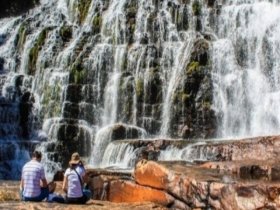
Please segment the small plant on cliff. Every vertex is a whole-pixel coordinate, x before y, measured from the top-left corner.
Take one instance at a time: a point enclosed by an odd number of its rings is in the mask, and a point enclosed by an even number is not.
[[[193,2],[192,6],[192,10],[194,15],[197,16],[201,14],[201,6],[198,0],[197,0]]]
[[[187,72],[185,72],[189,75],[191,75],[195,73],[199,70],[199,65],[200,67],[199,62],[193,61],[192,62],[188,64],[187,68]]]

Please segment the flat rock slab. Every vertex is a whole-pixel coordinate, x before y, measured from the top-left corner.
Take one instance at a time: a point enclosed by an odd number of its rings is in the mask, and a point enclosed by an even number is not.
[[[48,209],[59,210],[129,210],[133,209],[138,210],[149,210],[153,209],[158,210],[166,210],[167,208],[162,207],[156,204],[146,202],[144,203],[121,203],[121,204],[109,202],[101,201],[96,201],[92,200],[87,203],[88,204],[80,205],[75,205],[63,204],[53,203],[41,202],[37,203],[33,202],[0,202],[0,209],[7,210],[44,210]]]

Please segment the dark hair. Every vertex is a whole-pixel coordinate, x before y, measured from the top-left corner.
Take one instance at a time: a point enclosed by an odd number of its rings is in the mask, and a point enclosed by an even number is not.
[[[42,153],[39,151],[35,151],[32,153],[32,157],[37,159],[41,159],[42,157]]]

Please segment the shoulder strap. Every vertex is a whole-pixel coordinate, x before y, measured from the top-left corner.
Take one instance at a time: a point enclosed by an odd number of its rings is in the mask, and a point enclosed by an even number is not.
[[[82,191],[83,191],[83,186],[81,178],[79,174],[74,167],[73,171],[74,170],[78,176],[80,183]]]

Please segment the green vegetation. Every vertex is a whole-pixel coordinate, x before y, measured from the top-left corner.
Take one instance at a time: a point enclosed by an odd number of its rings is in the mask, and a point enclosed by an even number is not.
[[[130,18],[135,18],[136,16],[137,11],[137,7],[135,6],[130,6],[132,7],[128,7],[127,10],[127,17]]]
[[[79,14],[80,14],[79,18],[80,24],[83,23],[88,13],[89,8],[91,3],[91,0],[79,0],[78,6]]]
[[[205,110],[210,110],[211,108],[211,103],[208,101],[202,101],[202,109]]]
[[[137,79],[136,82],[136,94],[138,98],[141,98],[143,96],[144,88],[144,83],[143,79]]]
[[[62,26],[59,31],[59,35],[60,35],[63,41],[69,41],[72,37],[72,30],[71,26]]]
[[[191,75],[195,73],[199,70],[200,65],[199,62],[193,61],[191,62],[187,65],[186,73],[189,75]]]
[[[121,65],[121,69],[123,72],[126,71],[128,63],[128,59],[126,57],[124,60],[123,58]]]
[[[92,25],[93,33],[96,34],[100,33],[101,28],[102,24],[102,17],[99,13],[93,18],[92,23]]]
[[[44,106],[46,110],[47,108],[46,114],[48,115],[45,117],[51,117],[58,116],[61,111],[60,99],[61,95],[60,96],[62,89],[61,85],[58,81],[54,86],[51,86],[45,85],[44,90],[42,97],[42,106]]]
[[[35,42],[34,46],[31,49],[29,55],[28,73],[30,75],[35,75],[36,69],[36,64],[39,52],[44,43],[46,38],[47,38],[48,30],[50,29],[46,28],[42,30],[37,39]]]
[[[19,51],[20,49],[20,52],[23,48],[26,38],[26,34],[27,28],[25,24],[22,24],[19,29],[18,38],[17,47]]]
[[[174,94],[172,100],[173,98],[173,102],[181,102],[186,103],[190,98],[190,94],[188,94],[183,91],[178,91],[178,92]]]
[[[185,103],[190,99],[190,95],[185,93],[183,93],[181,97],[182,102]]]
[[[74,63],[71,70],[70,75],[70,82],[72,82],[76,84],[80,84],[83,83],[84,80],[86,76],[84,67],[83,66],[81,62],[77,62],[79,63]]]
[[[192,6],[192,10],[194,15],[197,16],[201,14],[201,6],[198,0],[197,0],[193,2]]]

